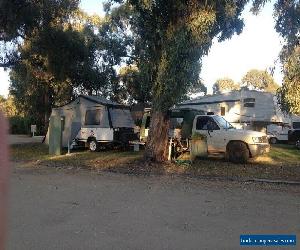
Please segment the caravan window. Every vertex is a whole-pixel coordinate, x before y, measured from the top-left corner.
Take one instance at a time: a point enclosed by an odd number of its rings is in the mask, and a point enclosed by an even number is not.
[[[255,107],[255,98],[245,98],[244,101],[244,107]]]
[[[293,129],[300,129],[300,122],[293,122]]]
[[[221,116],[225,116],[226,112],[226,109],[223,105],[221,108]]]
[[[100,125],[101,111],[102,110],[87,110],[86,112],[85,121],[85,125]]]

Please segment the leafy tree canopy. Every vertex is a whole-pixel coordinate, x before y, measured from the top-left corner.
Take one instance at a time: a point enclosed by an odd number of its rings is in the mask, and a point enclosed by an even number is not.
[[[300,68],[296,65],[299,65],[299,60],[296,58],[299,58],[300,34],[300,1],[296,0],[276,0],[274,6],[274,16],[276,24],[275,27],[277,32],[283,37],[285,42],[281,53],[280,57],[283,67],[284,78],[282,87],[278,91],[278,98],[281,103],[281,108],[285,111],[299,114],[300,109],[299,94],[299,90]],[[253,12],[258,13],[261,8],[268,0],[254,0]]]
[[[122,57],[126,57],[126,45],[122,37],[111,34],[110,30],[109,19],[101,19],[96,16],[89,16],[79,10],[69,13],[69,19],[65,19],[64,22],[57,22],[54,20],[46,26],[41,29],[34,29],[30,38],[23,40],[18,47],[17,53],[18,57],[11,66],[11,71],[10,76],[11,80],[10,91],[18,101],[17,105],[20,110],[24,110],[29,117],[36,117],[38,125],[47,125],[49,115],[53,106],[62,105],[69,101],[77,95],[81,93],[88,94],[99,94],[117,101],[121,101],[122,94],[122,90],[119,84],[115,66],[121,63]]]
[[[4,98],[4,97],[0,95],[0,110],[8,117],[12,117],[18,115],[20,115],[20,112],[18,112],[17,107],[16,109],[14,98],[12,96],[8,96],[8,98]]]
[[[64,23],[70,19],[72,13],[78,9],[79,0],[46,0],[42,1],[38,0],[0,0],[0,42],[13,42],[8,44],[8,46],[3,45],[5,49],[2,52],[0,66],[10,67],[18,58],[18,53],[16,52],[17,46],[13,46],[12,44],[20,45],[22,41],[30,39],[36,31],[40,31],[57,24]]]
[[[239,84],[236,84],[233,79],[227,78],[221,78],[216,81],[213,86],[213,94],[218,94],[234,90],[239,90],[240,88]]]
[[[120,81],[123,85],[126,92],[127,99],[129,103],[137,102],[140,103],[146,103],[150,101],[151,101],[151,89],[149,88],[149,84],[143,79],[143,75],[137,67],[137,66],[133,65],[129,65],[129,66],[122,67],[119,72],[119,77]]]
[[[291,54],[286,60],[283,67],[284,76],[283,83],[282,87],[278,91],[278,98],[281,105],[282,110],[295,114],[300,114],[300,46],[297,46]]]
[[[246,74],[242,79],[242,86],[251,89],[269,92],[274,93],[276,93],[276,91],[279,87],[279,85],[275,82],[273,78],[267,71],[263,70],[259,70],[253,69],[246,73]]]
[[[152,113],[151,130],[146,152],[147,157],[160,161],[164,159],[167,151],[167,132],[169,120],[167,110],[183,98],[190,89],[199,84],[199,75],[201,67],[201,58],[208,53],[214,37],[221,41],[231,37],[235,33],[241,33],[243,26],[243,19],[240,17],[245,5],[249,1],[241,0],[243,1],[224,0],[219,1],[175,0],[171,1],[163,0],[154,1],[150,0],[126,0],[122,1],[116,0],[112,0],[108,3],[118,3],[122,7],[133,12],[128,18],[121,22],[122,25],[126,24],[130,25],[133,37],[136,42],[133,51],[139,51],[139,57],[135,57],[136,64],[141,71],[140,65],[144,67],[142,71],[148,74],[149,83],[151,87],[153,114]]]

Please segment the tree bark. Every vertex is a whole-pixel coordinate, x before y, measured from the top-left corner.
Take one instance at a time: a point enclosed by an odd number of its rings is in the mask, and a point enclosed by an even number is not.
[[[168,154],[168,140],[169,120],[169,116],[167,112],[153,111],[151,114],[151,118],[150,129],[145,152],[145,159],[150,160],[158,162],[162,162],[167,160]]]
[[[49,94],[49,90],[47,87],[45,92],[44,99],[45,110],[44,117],[44,128],[42,132],[42,133],[46,135],[48,130],[50,114],[51,114],[51,109]]]

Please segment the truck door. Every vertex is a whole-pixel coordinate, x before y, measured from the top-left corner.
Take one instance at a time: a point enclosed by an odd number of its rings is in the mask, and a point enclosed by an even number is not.
[[[206,116],[200,116],[197,118],[196,125],[196,132],[206,135],[207,137],[208,150],[210,153],[222,151],[222,147],[221,142],[223,141],[221,137],[222,137],[222,134],[220,128],[217,124],[212,117]]]

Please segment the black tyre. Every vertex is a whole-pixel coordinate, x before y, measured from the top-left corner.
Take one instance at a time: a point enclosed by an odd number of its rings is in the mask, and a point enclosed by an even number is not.
[[[99,146],[96,140],[97,139],[93,139],[89,141],[89,149],[91,152],[95,152],[99,151]]]
[[[269,143],[272,144],[276,144],[277,142],[277,138],[276,137],[272,137],[269,139]]]
[[[248,159],[249,161],[250,153],[247,147],[247,146],[244,142],[236,141],[234,142],[230,142],[227,147],[227,156],[229,160],[230,161],[234,163],[247,163]]]

